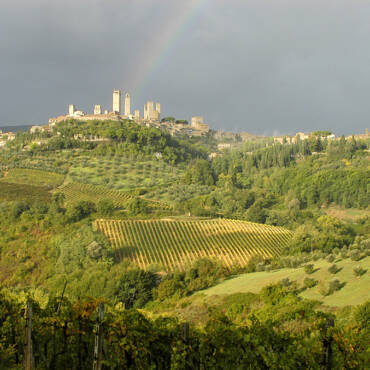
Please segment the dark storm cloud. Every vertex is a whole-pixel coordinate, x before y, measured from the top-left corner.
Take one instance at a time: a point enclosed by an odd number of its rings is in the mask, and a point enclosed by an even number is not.
[[[361,132],[369,125],[370,111],[370,49],[368,45],[370,37],[370,2],[363,0],[350,1],[308,0],[212,0],[182,27],[183,15],[196,0],[47,0],[2,0],[0,15],[0,99],[1,103],[0,124],[17,123],[45,123],[48,117],[66,113],[68,103],[73,103],[83,110],[91,111],[94,104],[100,103],[107,108],[111,108],[111,92],[113,88],[132,91],[134,106],[142,109],[145,99],[160,100],[165,113],[185,118],[201,113],[213,127],[270,134],[274,132],[284,133],[328,128],[338,133]],[[164,42],[169,29],[177,37],[168,48]]]

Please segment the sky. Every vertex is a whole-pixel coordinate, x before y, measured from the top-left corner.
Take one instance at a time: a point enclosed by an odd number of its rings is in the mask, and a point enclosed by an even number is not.
[[[112,110],[112,92],[115,87],[131,94],[133,108],[143,110],[144,103],[149,100],[161,102],[163,115],[189,120],[191,116],[202,115],[211,128],[268,135],[290,134],[299,131],[309,132],[313,130],[327,129],[339,134],[362,133],[370,124],[370,1],[366,0],[16,0],[1,0],[0,27],[0,126],[23,124],[46,124],[49,118],[68,113],[68,104],[74,103],[81,110],[92,113],[94,104],[101,104],[104,109]]]

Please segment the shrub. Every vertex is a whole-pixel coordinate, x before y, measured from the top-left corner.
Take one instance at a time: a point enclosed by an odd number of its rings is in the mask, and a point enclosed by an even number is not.
[[[285,287],[289,287],[292,283],[292,281],[287,277],[288,278],[283,278],[281,281],[281,285]]]
[[[76,222],[88,216],[92,213],[96,211],[96,208],[94,203],[89,201],[79,201],[78,203],[72,206],[72,208],[69,208],[67,212],[68,219],[73,222]]]
[[[319,284],[319,293],[324,296],[327,296],[331,294],[332,292],[330,290],[329,285],[322,281]]]
[[[332,293],[341,289],[342,285],[338,279],[335,279],[329,282],[329,288],[331,293]]]
[[[98,212],[105,216],[109,216],[113,213],[114,209],[114,205],[112,200],[110,199],[103,199],[99,201],[97,207]]]
[[[305,288],[312,288],[318,284],[318,281],[312,278],[310,278],[306,277],[303,282]]]
[[[134,198],[127,203],[127,208],[130,214],[133,215],[140,215],[138,214],[144,215],[150,212],[146,201],[140,198]]]
[[[350,256],[351,260],[355,261],[359,261],[361,258],[362,257],[359,250],[354,250],[350,252]]]
[[[157,289],[157,296],[159,300],[164,300],[164,299],[172,296],[183,288],[183,284],[179,281],[175,279],[168,279],[163,281],[159,284],[159,285]]]
[[[314,265],[312,264],[308,264],[304,266],[304,271],[308,274],[312,274],[314,271]]]
[[[315,261],[319,260],[320,259],[320,255],[316,253],[312,255],[312,260]]]
[[[326,259],[327,261],[332,263],[332,261],[333,263],[335,259],[334,255],[330,254],[329,254]]]
[[[129,270],[124,273],[121,278],[118,286],[115,293],[119,301],[124,303],[126,308],[139,308],[144,306],[148,301],[152,299],[152,293],[153,289],[157,286],[158,282],[158,277],[155,273],[147,271],[136,269],[132,269],[134,270]]]
[[[363,269],[361,266],[357,266],[355,267],[354,267],[353,271],[356,277],[357,276],[359,277],[366,273],[367,270]]]
[[[339,270],[339,268],[336,264],[332,264],[328,269],[328,271],[332,274],[336,274]]]

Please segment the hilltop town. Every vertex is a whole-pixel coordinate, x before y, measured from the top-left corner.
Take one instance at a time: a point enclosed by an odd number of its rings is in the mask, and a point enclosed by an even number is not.
[[[114,121],[127,120],[132,121],[142,126],[156,128],[166,132],[173,136],[180,136],[197,137],[206,136],[211,137],[218,141],[218,149],[222,150],[234,148],[244,141],[264,137],[245,132],[237,132],[239,133],[211,129],[209,124],[205,123],[203,116],[193,116],[190,121],[169,116],[161,118],[161,112],[162,108],[160,102],[149,101],[145,102],[142,113],[139,109],[132,109],[132,101],[130,93],[126,92],[123,97],[120,89],[114,89],[112,96],[112,109],[103,109],[101,104],[94,104],[92,113],[87,113],[77,108],[75,104],[69,104],[67,114],[49,118],[47,125],[34,125],[29,130],[31,134],[39,132],[51,132],[53,128],[57,123],[70,120],[85,121],[104,121],[109,120]],[[309,133],[298,132],[293,135],[272,136],[274,143],[287,144],[291,144],[296,143],[301,140],[307,140],[311,135],[318,136],[323,140],[334,140],[338,138],[332,132],[324,131],[318,131]],[[6,142],[14,140],[17,135],[13,132],[2,132],[0,129],[0,148],[5,146]],[[365,139],[370,137],[368,129],[362,134],[354,135],[355,139]],[[77,134],[74,139],[86,140],[87,138]],[[88,141],[99,141],[99,138],[89,138]],[[351,138],[351,135],[346,138]]]

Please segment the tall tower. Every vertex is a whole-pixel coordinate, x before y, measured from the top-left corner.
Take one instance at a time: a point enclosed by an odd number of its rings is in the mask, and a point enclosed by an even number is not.
[[[72,116],[73,116],[75,111],[75,107],[74,104],[70,104],[69,107],[69,115]]]
[[[113,94],[113,113],[121,114],[121,91],[116,89],[114,89]]]
[[[130,94],[128,93],[125,94],[124,105],[124,112],[125,116],[127,116],[131,115],[131,101]]]
[[[94,115],[100,115],[102,111],[101,109],[101,105],[95,105],[94,108]]]
[[[156,110],[160,115],[161,111],[161,105],[158,101],[156,104]]]

